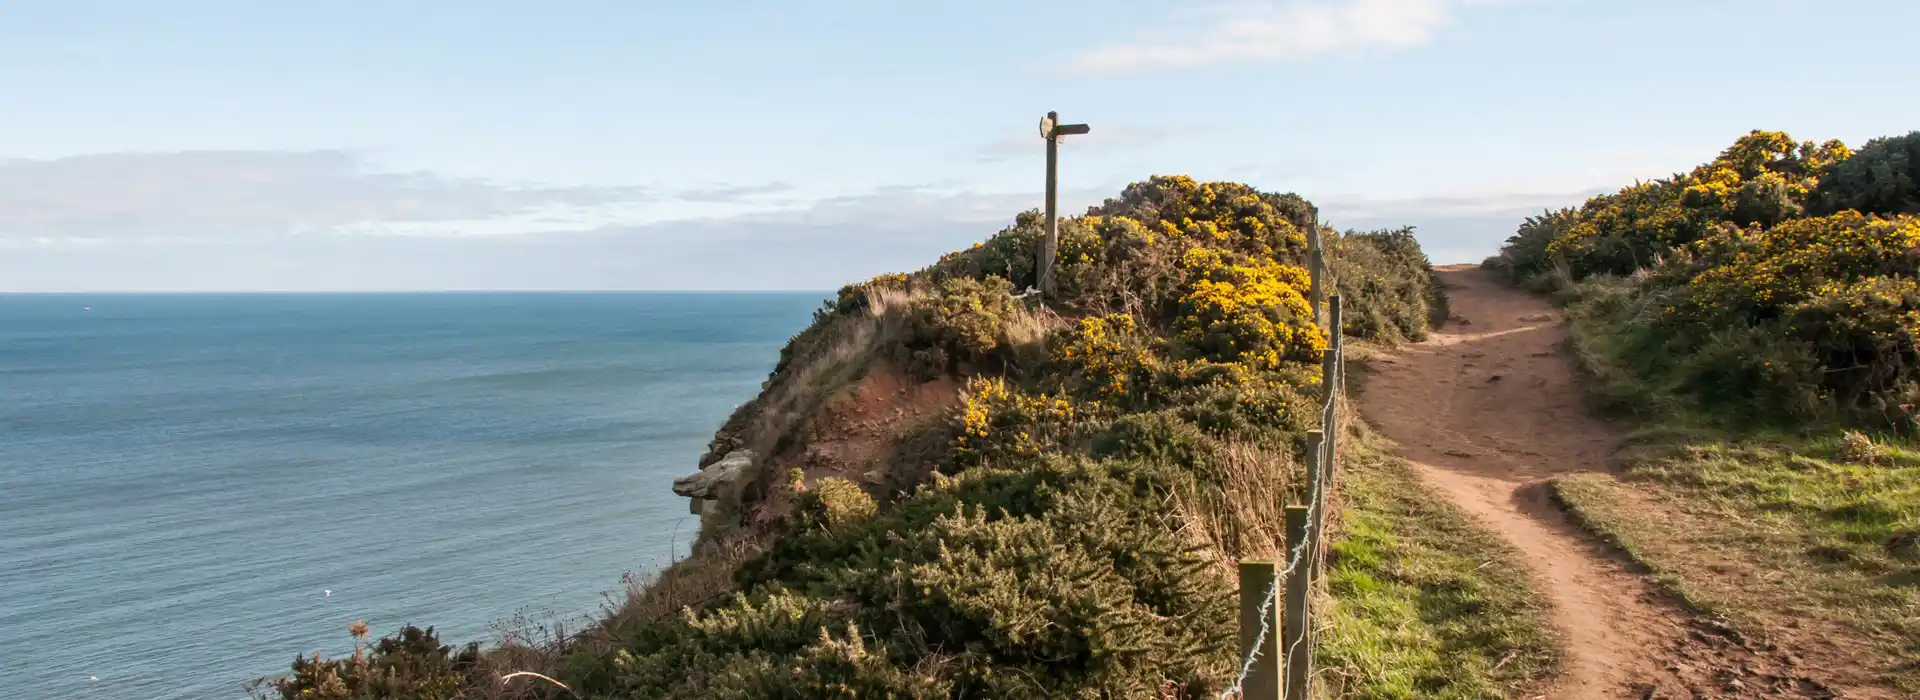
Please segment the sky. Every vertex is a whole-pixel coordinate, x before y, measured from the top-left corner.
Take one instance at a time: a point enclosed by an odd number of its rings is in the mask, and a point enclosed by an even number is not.
[[[0,0],[0,292],[62,291],[687,290],[825,290],[879,273],[912,270],[992,234],[1043,201],[1044,147],[1036,123],[1049,109],[1093,129],[1062,146],[1062,210],[1075,213],[1153,174],[1185,174],[1307,196],[1338,229],[1412,226],[1435,263],[1475,262],[1494,251],[1524,216],[1692,167],[1756,127],[1852,144],[1920,128],[1920,68],[1910,41],[1920,10],[1913,0],[1346,0],[960,2],[660,2],[496,1],[336,2]]]

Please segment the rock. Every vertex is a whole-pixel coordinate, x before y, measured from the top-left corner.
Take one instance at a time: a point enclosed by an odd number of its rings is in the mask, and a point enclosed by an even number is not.
[[[1552,321],[1555,318],[1550,314],[1536,314],[1521,316],[1518,320],[1524,323],[1539,323]]]
[[[678,495],[704,499],[718,498],[750,471],[755,456],[751,450],[737,450],[727,454],[724,458],[703,467],[700,471],[675,479],[672,490]]]

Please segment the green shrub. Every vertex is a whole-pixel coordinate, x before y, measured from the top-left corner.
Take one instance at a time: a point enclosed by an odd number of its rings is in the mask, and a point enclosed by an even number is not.
[[[917,341],[949,349],[956,357],[976,361],[987,358],[1000,347],[1001,330],[1013,306],[1011,282],[999,277],[988,277],[983,280],[955,278],[942,282],[936,294],[916,304],[914,335]]]
[[[843,526],[873,516],[877,509],[875,501],[862,487],[846,479],[838,477],[827,477],[816,482],[803,493],[796,504],[799,519],[812,526],[830,529]]]
[[[1850,210],[1876,214],[1920,214],[1920,130],[1896,137],[1887,137],[1871,140],[1851,157],[1839,162],[1824,174],[1815,193],[1813,207],[1820,215]]]
[[[1331,236],[1327,246],[1326,261],[1337,293],[1342,296],[1344,335],[1393,343],[1423,340],[1430,324],[1447,317],[1444,291],[1433,281],[1430,263],[1414,238],[1412,228]]]
[[[1616,406],[1692,405],[1737,422],[1789,423],[1834,418],[1904,431],[1913,429],[1920,374],[1916,374],[1916,278],[1920,278],[1920,218],[1907,213],[1915,199],[1913,172],[1920,158],[1920,133],[1874,141],[1856,154],[1839,142],[1796,142],[1784,133],[1754,131],[1691,173],[1590,199],[1583,207],[1530,218],[1487,265],[1522,283],[1549,275],[1580,279],[1604,275],[1634,275],[1626,287],[1587,284],[1573,288],[1588,324],[1614,330],[1612,340],[1576,333],[1589,368],[1606,377],[1600,394]]]
[[[1901,429],[1914,424],[1916,401],[1920,401],[1920,314],[1920,283],[1910,277],[1876,277],[1849,284],[1828,284],[1815,291],[1812,296],[1789,309],[1786,324],[1808,346],[1818,366],[1823,367],[1821,386],[1831,394],[1839,407],[1861,421]]]
[[[326,660],[319,656],[295,658],[289,676],[260,681],[256,690],[264,688],[284,698],[312,698],[319,700],[438,700],[456,695],[465,688],[487,682],[480,666],[480,652],[476,643],[457,648],[441,644],[431,627],[424,629],[408,626],[390,636],[379,640],[366,650],[346,659]],[[364,633],[364,626],[356,628],[356,636]]]

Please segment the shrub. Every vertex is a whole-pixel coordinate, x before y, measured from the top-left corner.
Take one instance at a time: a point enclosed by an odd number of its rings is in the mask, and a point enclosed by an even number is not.
[[[914,334],[917,341],[945,348],[958,357],[976,361],[989,357],[1000,345],[1001,330],[1013,306],[1011,285],[1005,278],[989,277],[982,280],[967,278],[953,278],[941,283],[937,294],[929,297],[916,305]]]
[[[1102,401],[1129,408],[1141,407],[1153,402],[1154,378],[1160,367],[1159,361],[1143,341],[1133,317],[1124,314],[1082,318],[1076,328],[1055,334],[1050,343],[1050,358],[1057,370],[1053,375],[1065,392],[1091,400]]]
[[[1821,173],[1852,154],[1838,139],[1817,145],[1810,141],[1797,143],[1786,133],[1756,130],[1739,139],[1712,162],[1696,168],[1687,179],[1682,201],[1687,207],[1700,211],[1705,217],[1742,226],[1770,226],[1800,214]]]
[[[1850,209],[1865,213],[1886,214],[1920,214],[1920,130],[1902,136],[1878,138],[1870,141],[1851,157],[1838,162],[1822,177],[1815,194],[1813,208],[1822,215]]]
[[[1885,219],[1849,211],[1827,217],[1796,219],[1771,229],[1729,229],[1702,242],[1702,268],[1689,283],[1689,303],[1677,313],[1710,324],[1723,317],[1749,322],[1778,316],[1782,309],[1805,300],[1830,281],[1845,281],[1890,275],[1912,276],[1916,270],[1916,245],[1920,245],[1920,217]]]
[[[955,439],[954,455],[957,465],[970,466],[993,460],[1037,456],[1043,448],[1060,440],[1075,429],[1076,408],[1064,398],[1027,394],[1009,386],[1004,379],[975,377],[968,381],[963,404],[956,418],[958,435]]]
[[[1285,360],[1316,362],[1328,344],[1322,331],[1313,322],[1313,311],[1304,294],[1311,289],[1306,269],[1272,262],[1234,262],[1210,248],[1193,248],[1181,262],[1194,278],[1188,292],[1181,300],[1181,315],[1174,325],[1180,339],[1209,357],[1225,361],[1244,361],[1260,367],[1275,367]]]
[[[878,510],[875,501],[862,487],[842,477],[828,477],[819,480],[802,493],[796,504],[796,512],[800,521],[814,527],[833,529],[871,516]]]
[[[903,290],[910,287],[912,281],[908,275],[897,273],[881,274],[864,282],[848,285],[841,288],[831,306],[832,311],[843,314],[866,308],[870,303],[872,295],[883,290]]]
[[[318,700],[437,700],[458,694],[463,688],[482,683],[478,644],[470,644],[458,649],[441,643],[431,627],[424,629],[408,626],[390,636],[379,640],[363,653],[357,650],[351,659],[325,660],[318,655],[295,658],[288,676],[258,682],[256,689],[263,687],[284,698],[313,698]],[[365,634],[363,623],[356,623],[355,637]]]
[[[1344,333],[1351,336],[1389,342],[1424,339],[1429,324],[1446,317],[1444,292],[1433,281],[1429,261],[1415,239],[1411,228],[1360,233],[1351,233],[1329,239],[1326,258],[1335,291],[1342,296]]]
[[[1203,245],[1217,246],[1260,258],[1299,261],[1306,248],[1306,234],[1300,227],[1311,211],[1311,206],[1298,196],[1262,193],[1240,183],[1213,182],[1201,183],[1188,176],[1154,176],[1147,181],[1130,184],[1117,199],[1111,199],[1090,210],[1088,214],[1106,217],[1117,216],[1136,220],[1155,233],[1178,237]]]
[[[1856,418],[1899,429],[1911,428],[1915,418],[1916,384],[1920,382],[1920,283],[1910,277],[1875,277],[1852,283],[1828,283],[1788,310],[1787,327],[1806,344],[1823,370],[1821,385],[1833,396],[1838,406]]]

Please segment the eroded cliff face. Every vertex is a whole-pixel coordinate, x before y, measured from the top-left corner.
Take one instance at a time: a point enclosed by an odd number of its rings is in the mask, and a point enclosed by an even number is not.
[[[923,442],[943,446],[950,441],[951,412],[960,402],[960,382],[948,371],[907,371],[917,358],[897,338],[909,321],[903,318],[907,297],[872,299],[854,313],[824,314],[793,340],[757,397],[740,407],[715,434],[696,471],[674,480],[674,493],[691,498],[690,511],[702,516],[702,539],[761,529],[791,510],[793,495],[827,477],[842,477],[883,499],[918,484],[932,468],[931,459],[916,458]]]
[[[787,482],[797,470],[803,487],[828,477],[841,477],[883,498],[918,483],[932,467],[901,456],[915,447],[913,438],[927,431],[939,432],[942,440],[952,411],[960,402],[960,384],[946,375],[925,381],[913,378],[889,362],[879,362],[853,384],[839,390],[804,421],[793,438],[769,454],[735,446],[724,456],[674,483],[676,493],[695,498],[694,511],[703,515],[703,527],[715,532],[763,527],[789,512],[794,489],[766,487]]]

